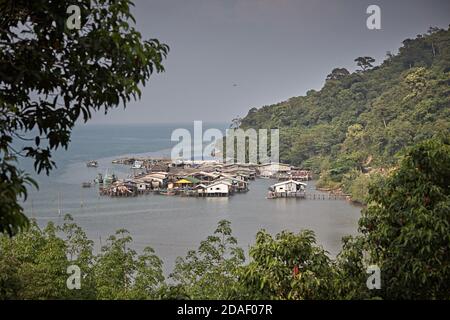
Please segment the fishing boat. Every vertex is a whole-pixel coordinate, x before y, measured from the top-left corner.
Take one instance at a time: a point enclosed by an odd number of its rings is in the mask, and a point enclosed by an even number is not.
[[[108,173],[108,171],[107,171],[104,176],[103,179],[103,183],[106,184],[111,184],[117,181],[117,177],[113,172],[110,176]]]
[[[172,196],[176,195],[176,193],[174,191],[170,190],[163,190],[159,191],[160,196],[161,195]]]
[[[90,160],[92,161],[88,161],[86,165],[88,166],[86,167],[96,167],[94,168],[98,167],[98,162],[94,160]]]
[[[94,181],[96,182],[94,183],[103,184],[103,177],[101,173],[98,173],[97,177]]]

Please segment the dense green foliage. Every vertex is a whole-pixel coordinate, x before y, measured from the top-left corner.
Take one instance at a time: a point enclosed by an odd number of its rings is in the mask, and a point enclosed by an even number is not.
[[[128,247],[132,240],[125,230],[120,230],[108,239],[106,244],[98,255],[93,255],[93,242],[88,240],[83,230],[74,223],[70,216],[66,216],[64,225],[57,227],[50,223],[42,230],[33,222],[28,231],[20,233],[12,238],[5,236],[0,237],[0,299],[133,299],[156,298],[163,284],[162,263],[160,259],[154,255],[152,248],[146,248],[142,255],[137,255],[135,251]],[[65,284],[68,278],[67,269],[71,265],[77,265],[82,271],[81,290],[69,290]]]
[[[450,295],[450,144],[437,141],[427,141],[410,150],[402,161],[399,169],[389,178],[377,185],[373,185],[369,192],[369,205],[360,221],[361,230],[367,242],[367,249],[372,259],[381,267],[383,274],[383,282],[382,295],[391,298],[423,299],[427,298],[448,299]]]
[[[283,231],[274,238],[263,230],[256,235],[256,244],[250,249],[251,262],[240,270],[240,284],[241,288],[238,292],[239,298],[256,299],[328,299],[333,298],[333,279],[334,271],[326,252],[320,247],[316,245],[314,233],[308,229],[297,234]]]
[[[444,137],[450,135],[450,30],[431,28],[427,35],[418,35],[416,39],[405,40],[397,55],[387,54],[387,58],[381,65],[373,67],[371,57],[360,57],[355,60],[361,69],[351,74],[344,68],[336,68],[330,73],[322,89],[318,91],[311,90],[305,96],[295,97],[278,104],[251,109],[241,122],[242,128],[280,128],[280,160],[320,172],[323,176],[322,186],[340,187],[345,175],[351,175],[347,178],[346,191],[350,193],[351,181],[362,173],[369,172],[375,168],[386,168],[396,164],[396,155],[405,147],[433,137]]]
[[[256,236],[256,241],[249,251],[250,261],[245,263],[243,250],[239,248],[228,221],[220,221],[213,235],[202,241],[198,249],[189,251],[186,257],[178,259],[168,282],[163,281],[162,262],[149,247],[140,255],[128,247],[132,240],[125,230],[118,230],[96,256],[93,252],[93,242],[87,239],[83,231],[67,216],[62,227],[55,227],[51,222],[43,231],[34,224],[31,229],[12,237],[0,236],[0,299],[156,299],[424,299],[450,299],[450,143],[438,140],[429,140],[421,143],[405,152],[398,169],[385,177],[381,177],[369,189],[369,206],[364,209],[359,223],[361,233],[355,237],[344,237],[341,253],[333,260],[316,241],[313,231],[305,230],[295,233],[283,231],[273,237],[262,229]],[[66,267],[74,264],[78,265],[82,271],[82,285],[80,290],[68,290],[66,286]],[[381,271],[381,289],[371,291],[366,284],[368,277],[366,270],[369,265],[377,265]]]
[[[33,159],[36,172],[49,172],[55,165],[51,157],[52,150],[68,147],[72,128],[78,120],[89,121],[93,112],[101,110],[105,112],[140,97],[140,86],[145,85],[152,73],[163,71],[162,61],[168,52],[168,47],[155,39],[144,41],[131,22],[135,20],[130,12],[131,0],[82,0],[78,1],[18,0],[0,0],[0,213],[0,232],[6,232],[12,235],[27,226],[28,221],[18,201],[18,197],[26,197],[26,186],[33,181],[17,167],[16,159],[19,155]],[[66,24],[69,16],[66,9],[74,3],[80,8],[81,20],[80,29],[69,29]]]
[[[236,271],[238,266],[242,264],[245,260],[243,250],[237,246],[237,241],[232,235],[230,222],[223,220],[218,223],[218,226],[213,235],[202,241],[197,251],[189,251],[185,259],[180,257],[176,260],[176,266],[170,277],[184,289],[185,295],[193,299],[226,299],[232,297],[231,289],[237,280]]]

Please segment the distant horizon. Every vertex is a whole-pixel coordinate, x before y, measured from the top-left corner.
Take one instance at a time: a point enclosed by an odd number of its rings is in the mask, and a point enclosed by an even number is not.
[[[78,123],[77,122],[76,127],[87,126],[112,126],[121,125],[125,126],[134,125],[138,126],[153,125],[176,125],[181,124],[179,125],[192,124],[193,126],[194,121],[201,121],[205,124],[208,125],[212,125],[216,124],[221,125],[229,124],[232,122],[224,121],[223,122],[217,121],[209,121],[197,120],[193,120],[191,121],[184,121],[162,122],[121,122],[123,123],[117,122],[97,122],[89,121],[86,123]]]

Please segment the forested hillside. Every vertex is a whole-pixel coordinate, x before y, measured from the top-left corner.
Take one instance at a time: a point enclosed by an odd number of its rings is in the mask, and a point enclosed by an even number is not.
[[[431,137],[450,135],[450,30],[431,28],[427,34],[419,35],[414,39],[406,39],[396,56],[388,52],[385,60],[378,66],[373,67],[374,61],[371,57],[360,57],[354,60],[359,69],[352,73],[343,68],[336,68],[328,75],[324,86],[320,91],[310,90],[305,96],[295,97],[278,104],[251,109],[241,122],[241,128],[280,128],[280,160],[322,173],[320,183],[324,186],[343,187],[346,192],[357,193],[362,188],[353,184],[364,183],[368,172],[375,172],[394,166],[403,148]]]

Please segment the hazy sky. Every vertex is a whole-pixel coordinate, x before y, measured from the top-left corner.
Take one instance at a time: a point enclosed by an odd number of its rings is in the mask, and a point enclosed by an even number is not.
[[[353,0],[135,0],[134,14],[137,20],[137,28],[145,38],[157,38],[170,46],[171,50],[165,63],[166,73],[154,75],[143,90],[142,100],[130,103],[126,110],[116,110],[105,116],[101,113],[96,114],[92,123],[134,123],[189,122],[196,120],[219,122],[228,122],[236,116],[245,116],[250,108],[280,102],[294,96],[304,95],[309,89],[321,89],[327,74],[335,67],[344,67],[355,70],[354,58],[364,55],[374,56],[379,64],[388,51],[396,52],[404,39],[426,32],[430,26],[448,27],[450,23],[450,0],[397,0],[393,1]],[[366,9],[371,3],[381,7],[381,30],[368,30],[366,26]]]

